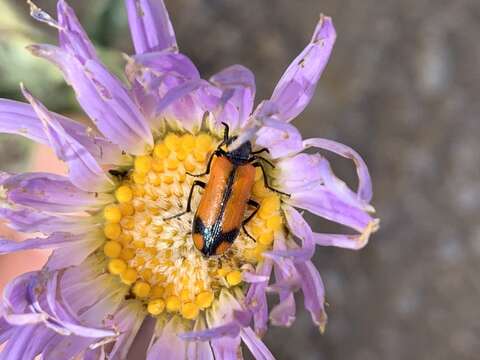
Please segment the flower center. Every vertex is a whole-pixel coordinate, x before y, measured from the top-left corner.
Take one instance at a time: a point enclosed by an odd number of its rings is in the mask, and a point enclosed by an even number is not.
[[[185,210],[189,193],[195,178],[186,173],[196,174],[205,172],[208,159],[220,141],[208,133],[201,133],[197,135],[169,133],[163,138],[158,140],[151,154],[135,157],[134,168],[124,173],[118,172],[122,179],[114,194],[118,202],[104,207],[104,232],[106,239],[103,250],[108,259],[108,271],[117,276],[125,284],[131,286],[131,295],[144,302],[150,315],[159,315],[165,312],[180,313],[185,319],[195,319],[201,311],[210,307],[222,288],[242,286],[242,271],[253,270],[253,265],[261,260],[263,251],[271,249],[275,231],[283,231],[283,219],[280,213],[280,200],[277,194],[265,188],[262,172],[257,169],[252,196],[260,205],[259,211],[247,225],[247,229],[256,242],[241,231],[230,249],[222,255],[206,257],[196,248],[192,239],[192,223],[194,214],[201,197],[201,192],[195,190],[192,199],[192,211],[176,218],[171,217]],[[208,182],[208,174],[201,179]]]

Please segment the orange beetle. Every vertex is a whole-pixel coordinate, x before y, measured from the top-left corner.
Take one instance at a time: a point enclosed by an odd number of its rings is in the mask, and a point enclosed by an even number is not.
[[[224,138],[210,158],[205,172],[201,174],[188,174],[192,176],[199,177],[211,174],[207,184],[198,180],[194,181],[189,194],[186,210],[167,219],[179,217],[191,211],[191,203],[194,187],[199,186],[205,189],[195,214],[192,226],[192,237],[195,245],[205,256],[220,255],[228,250],[238,235],[241,227],[249,237],[253,238],[244,227],[255,215],[259,208],[259,204],[250,198],[255,177],[255,168],[260,167],[263,173],[265,187],[283,195],[288,195],[270,187],[263,166],[258,160],[264,161],[274,167],[268,160],[257,155],[263,152],[269,152],[266,148],[253,152],[251,142],[247,141],[232,151],[226,151],[220,148],[224,145],[229,146],[237,137],[229,137],[229,128],[226,123],[222,123],[225,127]],[[253,206],[255,210],[244,220],[248,205]]]

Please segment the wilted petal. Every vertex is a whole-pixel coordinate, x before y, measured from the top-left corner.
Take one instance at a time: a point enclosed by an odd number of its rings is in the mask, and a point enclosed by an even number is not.
[[[377,231],[379,222],[378,219],[375,219],[371,222],[370,222],[361,234],[352,235],[346,234],[338,234],[316,233],[313,234],[313,240],[315,244],[323,246],[332,246],[354,250],[358,250],[364,247],[368,242],[370,236],[373,232]]]
[[[320,20],[316,28],[310,43],[302,52],[291,64],[284,73],[273,93],[271,100],[279,106],[278,118],[283,121],[290,121],[301,113],[310,101],[313,95],[318,81],[327,63],[334,45],[336,37],[336,33],[331,18],[321,15]]]
[[[305,307],[311,314],[313,322],[319,327],[321,332],[324,332],[327,320],[327,316],[324,308],[325,292],[323,283],[319,273],[311,261],[303,263],[298,263],[295,265],[300,276],[301,282],[301,286],[304,297],[304,301]]]
[[[260,339],[253,331],[250,327],[247,327],[241,330],[241,338],[248,348],[256,360],[273,360],[275,359],[273,355],[270,351]]]
[[[86,191],[97,191],[104,192],[113,190],[114,186],[114,182],[109,179],[92,155],[75,139],[66,133],[65,129],[51,116],[43,105],[28,92],[28,90],[22,87],[23,94],[31,104],[43,124],[46,135],[52,148],[55,152],[58,158],[66,162],[69,167],[69,176],[73,184],[79,188]]]
[[[77,56],[83,62],[89,59],[93,59],[98,60],[95,50],[85,31],[78,20],[73,9],[63,0],[59,0],[57,5],[59,32],[59,40],[60,46],[69,52]]]
[[[316,138],[304,140],[304,148],[315,147],[333,152],[354,162],[359,180],[357,193],[359,198],[366,203],[370,203],[372,196],[372,183],[368,169],[362,157],[353,149],[347,146],[331,140]]]
[[[135,49],[137,54],[163,50],[168,48],[172,51],[177,51],[177,45],[174,31],[164,4],[163,0],[125,0],[131,34]]]
[[[7,176],[0,183],[3,187],[7,189],[7,200],[13,203],[26,206],[50,212],[60,212],[95,211],[114,201],[113,196],[109,194],[85,192],[75,187],[66,177],[58,175],[45,173],[25,173],[17,175]]]

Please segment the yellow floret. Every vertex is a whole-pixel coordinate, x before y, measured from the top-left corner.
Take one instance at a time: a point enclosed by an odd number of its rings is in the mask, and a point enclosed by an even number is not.
[[[105,255],[110,258],[117,258],[121,255],[122,248],[121,244],[115,241],[107,241],[104,246],[103,250]]]
[[[151,290],[151,286],[146,282],[142,281],[137,281],[134,285],[132,289],[133,294],[137,296],[139,298],[145,298],[149,295]]]
[[[121,234],[121,228],[119,224],[117,223],[109,223],[104,226],[104,234],[108,239],[112,239],[113,240],[118,239]]]
[[[193,135],[189,134],[186,134],[181,137],[181,145],[182,149],[186,151],[187,153],[191,151],[195,146],[195,138]]]
[[[135,171],[132,176],[133,182],[134,180],[135,184],[144,185],[146,182],[146,175],[142,173]]]
[[[164,159],[168,158],[170,151],[164,143],[159,143],[155,145],[154,150],[154,155],[159,159]]]
[[[124,248],[119,256],[123,259],[127,261],[132,260],[135,256],[135,251],[132,249],[128,248]]]
[[[152,166],[152,160],[150,156],[143,155],[145,156],[137,156],[135,159],[134,163],[134,167],[137,172],[141,174],[145,174],[149,172]]]
[[[266,188],[265,188],[263,180],[260,180],[256,182],[255,183],[252,190],[253,195],[257,197],[264,197],[268,195],[269,194],[269,190]]]
[[[122,185],[115,191],[115,195],[118,202],[123,203],[129,202],[131,201],[133,197],[133,193],[132,189],[128,186],[126,185]]]
[[[129,216],[123,218],[120,224],[123,229],[131,230],[134,229],[135,225],[135,221],[133,217]]]
[[[170,170],[176,170],[178,167],[180,163],[179,162],[177,159],[173,159],[171,158],[167,160],[167,168]]]
[[[280,200],[278,196],[276,195],[272,195],[262,200],[260,212],[267,214],[271,214],[279,210],[280,208]]]
[[[165,146],[171,151],[176,151],[181,145],[181,141],[179,136],[175,134],[170,133],[165,137],[164,142]]]
[[[184,318],[190,320],[196,319],[199,313],[199,307],[194,303],[186,303],[182,306],[181,311],[181,313]]]
[[[108,264],[108,269],[110,273],[115,275],[119,275],[124,272],[127,268],[127,265],[125,261],[121,259],[111,259]]]
[[[197,136],[195,140],[195,145],[196,149],[200,151],[205,153],[211,150],[213,142],[213,140],[211,136],[207,134],[203,133]]]
[[[130,203],[122,203],[118,205],[118,206],[123,216],[129,216],[133,215],[135,210],[134,209],[133,205]]]
[[[112,223],[117,223],[121,220],[122,216],[121,210],[118,205],[114,205],[113,204],[105,207],[103,213],[105,220]]]
[[[269,231],[262,233],[257,239],[257,240],[260,244],[265,245],[267,246],[272,244],[274,239],[274,236],[273,231]]]
[[[283,220],[281,216],[279,215],[274,215],[267,219],[267,226],[270,230],[275,231],[277,231],[281,229],[282,228]]]
[[[169,296],[166,300],[166,307],[168,312],[175,312],[179,311],[181,306],[181,302],[179,298],[177,296],[171,295],[173,296]]]
[[[214,299],[214,293],[211,291],[204,291],[199,293],[196,297],[195,302],[200,308],[204,309],[210,307]]]
[[[148,303],[147,310],[151,315],[157,315],[161,314],[164,310],[166,305],[164,300],[160,299],[154,299],[156,300],[152,300]]]
[[[150,295],[151,298],[159,298],[163,296],[165,290],[163,287],[159,285],[155,285],[154,287],[153,285]]]
[[[120,274],[120,277],[123,283],[129,285],[133,284],[136,280],[138,275],[136,270],[133,268],[127,268],[124,272]]]
[[[228,283],[230,286],[234,286],[239,285],[242,281],[242,275],[240,271],[236,270],[229,272],[226,277],[226,279]]]
[[[152,164],[152,168],[154,171],[159,173],[164,171],[164,165],[163,160],[161,160],[153,159]]]

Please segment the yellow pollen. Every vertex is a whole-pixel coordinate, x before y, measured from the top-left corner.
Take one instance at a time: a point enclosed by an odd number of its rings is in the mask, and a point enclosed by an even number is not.
[[[122,203],[118,205],[118,206],[123,216],[129,216],[133,215],[135,210],[132,204],[130,203]]]
[[[168,170],[175,170],[177,169],[179,165],[179,161],[176,159],[168,159],[167,162],[167,166]]]
[[[199,313],[199,307],[194,303],[184,303],[181,309],[181,313],[184,318],[189,320],[193,320],[196,319]]]
[[[265,188],[263,180],[260,180],[256,182],[255,183],[252,190],[253,195],[260,198],[265,196],[269,195],[269,190],[266,188]]]
[[[160,143],[154,146],[154,155],[159,159],[166,159],[169,155],[170,151],[164,143]]]
[[[168,312],[175,312],[179,311],[181,306],[181,302],[179,298],[177,296],[171,295],[173,296],[169,296],[166,300],[166,307]]]
[[[191,299],[191,294],[189,290],[185,289],[183,289],[180,293],[180,297],[183,302],[187,301]]]
[[[265,245],[267,246],[272,244],[274,239],[274,236],[273,231],[270,230],[260,235],[257,239],[257,240],[260,244]]]
[[[152,160],[150,156],[137,156],[135,159],[134,163],[134,167],[136,171],[140,174],[145,174],[149,172],[152,166]]]
[[[164,300],[160,299],[154,299],[156,300],[152,300],[148,303],[147,310],[150,314],[156,316],[156,315],[160,315],[164,310],[166,305]]]
[[[267,226],[270,230],[275,231],[277,231],[281,229],[282,227],[283,221],[281,216],[279,215],[272,215],[267,221]]]
[[[159,298],[163,296],[165,290],[162,286],[156,285],[152,288],[150,296],[153,298]]]
[[[212,137],[210,135],[206,134],[202,134],[198,135],[195,142],[195,149],[201,152],[206,153],[212,149],[213,141]]]
[[[195,302],[201,309],[205,309],[209,307],[210,307],[213,302],[214,298],[214,293],[211,291],[204,291],[199,293],[196,297]]]
[[[188,153],[189,152],[190,152],[194,149],[195,145],[195,138],[193,135],[189,134],[186,134],[181,137],[181,146],[184,151]]]
[[[163,161],[157,159],[153,159],[152,162],[152,168],[155,172],[159,173],[163,172],[165,168],[164,165]]]
[[[229,272],[226,277],[226,279],[228,283],[230,286],[234,286],[239,285],[242,281],[242,275],[240,271],[236,270]]]
[[[175,151],[178,150],[181,145],[181,141],[179,136],[175,134],[170,134],[165,137],[164,142],[165,146],[171,151]]]
[[[115,241],[107,241],[104,246],[103,250],[105,255],[110,258],[117,258],[121,255],[122,248],[121,244]]]
[[[115,223],[109,223],[105,225],[104,230],[104,234],[108,239],[112,239],[113,240],[118,239],[121,234],[121,228],[119,224]]]
[[[112,223],[117,223],[121,220],[122,214],[121,209],[116,205],[109,205],[104,208],[104,212],[103,212],[105,220]]]
[[[135,256],[135,252],[133,249],[129,248],[124,248],[119,256],[123,259],[127,261],[132,260]]]
[[[116,189],[115,195],[117,199],[120,203],[124,203],[129,202],[131,201],[133,197],[133,193],[132,189],[128,186],[127,185],[123,185]]]
[[[144,185],[146,182],[146,178],[145,174],[139,173],[140,172],[135,172],[132,174],[132,178],[135,183],[135,184]]]
[[[121,259],[111,259],[108,264],[108,269],[111,274],[118,275],[122,274],[127,268],[127,265],[125,261]]]
[[[121,281],[128,285],[130,285],[134,283],[137,279],[137,277],[138,275],[136,270],[132,268],[127,268],[124,272],[120,274]]]
[[[137,281],[134,285],[132,289],[132,291],[137,297],[142,298],[146,298],[150,294],[151,288],[151,287],[147,282],[143,281]]]

